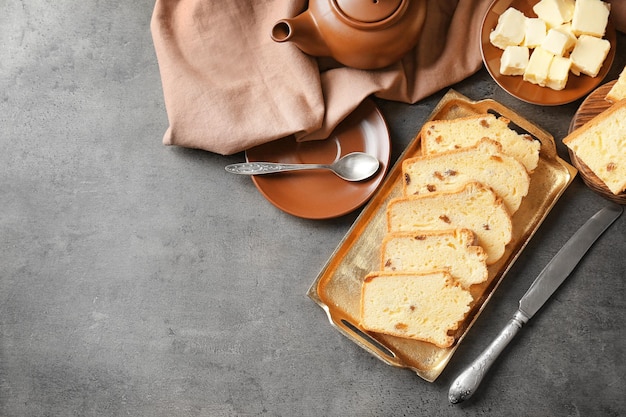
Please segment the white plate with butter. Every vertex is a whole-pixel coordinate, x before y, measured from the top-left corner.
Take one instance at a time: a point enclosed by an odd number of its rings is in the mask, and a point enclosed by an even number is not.
[[[549,11],[551,0],[497,0],[491,4],[484,18],[481,33],[481,51],[484,63],[492,78],[507,92],[520,100],[534,104],[550,106],[570,103],[585,96],[596,88],[602,81],[608,72],[615,56],[616,34],[609,15],[608,21],[603,21],[602,9],[596,21],[588,17],[593,15],[593,11],[584,10],[585,19],[574,22],[571,16],[552,16],[550,12],[541,11],[541,20],[533,8],[540,2]],[[596,35],[589,39],[589,35],[583,36],[580,31],[600,31],[604,28],[604,36]],[[541,34],[541,24],[538,20],[545,22],[546,32]],[[607,47],[606,55],[598,52],[603,44]],[[563,18],[566,22],[558,26],[554,19]],[[507,44],[513,46],[506,51]],[[523,56],[526,50],[529,58]],[[582,21],[583,25],[592,27],[580,27]],[[500,19],[502,23],[498,29]],[[574,25],[576,31],[571,30]]]

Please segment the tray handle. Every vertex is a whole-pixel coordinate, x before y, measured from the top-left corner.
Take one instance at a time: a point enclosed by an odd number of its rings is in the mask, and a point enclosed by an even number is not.
[[[374,338],[354,325],[348,319],[343,318],[338,321],[339,322],[333,321],[334,324],[345,333],[348,337],[385,362],[392,365],[401,367],[405,366],[399,359],[396,354]]]

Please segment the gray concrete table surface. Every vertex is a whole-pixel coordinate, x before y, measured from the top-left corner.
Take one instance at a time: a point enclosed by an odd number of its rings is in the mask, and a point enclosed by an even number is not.
[[[446,392],[454,377],[489,343],[516,310],[518,301],[537,274],[576,229],[606,202],[575,179],[524,251],[441,376],[433,384],[424,381],[411,371],[385,365],[330,327],[323,311],[304,294],[357,216],[357,212],[329,221],[303,220],[281,212],[264,199],[249,179],[225,173],[225,164],[243,161],[243,154],[226,157],[200,151],[162,146],[161,137],[168,124],[149,26],[153,1],[3,1],[0,25],[0,416],[612,416],[625,415],[626,223],[625,215],[598,241],[557,294],[511,344],[469,403],[449,405]],[[494,98],[545,129],[556,138],[560,156],[569,159],[561,141],[580,102],[554,107],[541,107],[521,102],[502,91],[483,70],[452,88],[473,99]],[[442,91],[414,105],[377,100],[389,124],[395,161],[446,91]],[[626,62],[626,36],[619,33],[616,59],[608,78],[613,80]]]

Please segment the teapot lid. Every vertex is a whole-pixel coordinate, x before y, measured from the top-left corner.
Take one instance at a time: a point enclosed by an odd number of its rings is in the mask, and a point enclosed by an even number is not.
[[[400,7],[404,0],[336,0],[336,3],[340,10],[348,17],[356,21],[359,21],[365,23],[371,23],[381,21],[389,17]]]

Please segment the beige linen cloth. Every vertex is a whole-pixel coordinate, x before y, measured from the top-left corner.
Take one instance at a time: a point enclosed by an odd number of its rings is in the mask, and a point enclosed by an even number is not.
[[[269,141],[293,135],[299,140],[325,139],[333,128],[368,96],[408,103],[413,103],[476,72],[482,66],[479,37],[482,19],[491,0],[427,0],[427,18],[418,45],[399,62],[381,70],[359,70],[337,65],[327,65],[328,60],[307,56],[291,43],[275,43],[269,36],[276,20],[297,15],[307,7],[307,0],[156,0],[151,23],[151,30],[161,76],[169,126],[163,138],[163,144],[201,149],[225,155],[239,152]],[[626,27],[626,0],[613,0],[612,17],[615,24],[622,32]]]

